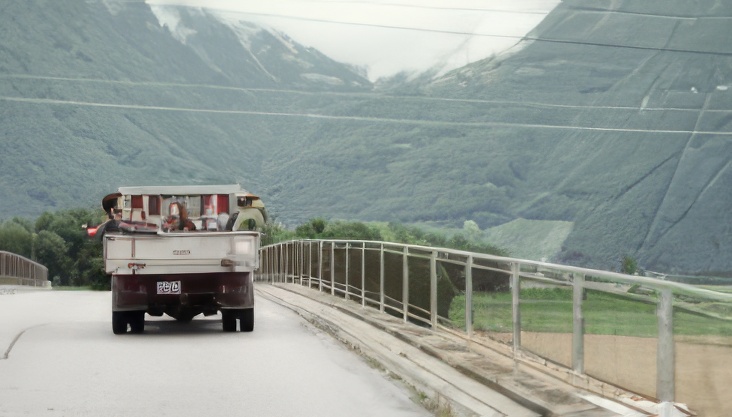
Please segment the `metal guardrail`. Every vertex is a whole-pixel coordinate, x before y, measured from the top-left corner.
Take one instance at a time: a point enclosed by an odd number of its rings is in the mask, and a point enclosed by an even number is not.
[[[419,324],[461,333],[473,341],[485,337],[503,343],[516,360],[537,359],[569,374],[568,382],[612,396],[613,386],[657,400],[659,416],[677,415],[674,406],[681,401],[692,409],[717,412],[726,405],[709,405],[708,390],[697,386],[698,372],[688,371],[685,364],[695,362],[689,346],[718,347],[729,364],[717,364],[729,370],[732,361],[726,351],[732,352],[732,295],[659,279],[448,249],[384,242],[345,240],[296,240],[267,246],[260,249],[260,266],[256,279],[261,281],[298,283],[350,299]],[[708,355],[708,349],[702,349],[700,355]]]
[[[48,279],[48,269],[44,266],[36,262],[19,255],[10,252],[0,251],[0,285],[18,285],[36,287],[47,287],[51,285]]]

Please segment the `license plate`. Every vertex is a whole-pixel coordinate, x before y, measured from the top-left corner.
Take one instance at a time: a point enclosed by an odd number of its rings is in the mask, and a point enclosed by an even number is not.
[[[157,294],[181,294],[181,281],[161,281],[157,283]]]

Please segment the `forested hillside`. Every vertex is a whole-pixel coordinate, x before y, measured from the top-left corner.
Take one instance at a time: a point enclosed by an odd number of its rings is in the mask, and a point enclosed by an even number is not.
[[[180,25],[196,26],[184,40],[170,31],[143,2],[31,1],[0,1],[0,135],[4,147],[0,155],[0,195],[7,196],[0,201],[0,217],[35,216],[44,211],[84,205],[97,207],[100,196],[125,184],[239,183],[260,192],[262,181],[261,169],[269,154],[301,130],[297,120],[273,118],[266,113],[300,111],[311,96],[296,97],[266,88],[316,92],[363,91],[370,88],[370,82],[349,68],[288,40],[282,35],[252,29],[248,34],[246,48],[235,31],[202,11],[170,9],[180,18]]]
[[[564,1],[511,52],[461,68],[438,79],[390,80],[375,87],[357,71],[277,34],[246,24],[231,26],[200,10],[169,8],[153,10],[145,3],[25,0],[0,3],[0,220],[16,216],[33,218],[47,210],[97,206],[102,196],[122,185],[238,182],[261,196],[276,219],[293,228],[315,217],[368,221],[395,221],[446,230],[462,229],[466,220],[473,220],[485,238],[519,256],[617,270],[624,256],[636,257],[641,267],[662,272],[732,275],[732,234],[729,229],[732,146],[732,46],[728,44],[732,6],[712,1]]]
[[[494,120],[520,124],[505,134],[496,129],[493,136],[512,154],[511,161],[528,160],[521,175],[523,198],[513,199],[510,211],[516,218],[573,220],[574,226],[556,259],[572,264],[610,264],[612,257],[624,252],[637,257],[642,265],[663,271],[711,272],[724,275],[730,273],[732,236],[729,232],[732,182],[732,70],[732,45],[722,40],[729,36],[732,5],[715,1],[618,2],[565,0],[529,37],[525,49],[499,62],[482,62],[456,72],[430,86],[431,95],[511,102],[500,107],[488,104],[487,112],[499,111],[514,114]],[[516,145],[516,137],[539,144],[535,146]],[[541,124],[539,129],[525,125],[532,123]]]

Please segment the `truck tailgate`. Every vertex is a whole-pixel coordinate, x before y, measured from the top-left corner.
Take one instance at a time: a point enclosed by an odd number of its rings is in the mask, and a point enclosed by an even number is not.
[[[188,273],[242,272],[258,269],[258,260],[259,234],[255,232],[174,232],[155,234],[109,234],[105,236],[104,246],[105,256],[105,272],[116,274],[165,274]]]

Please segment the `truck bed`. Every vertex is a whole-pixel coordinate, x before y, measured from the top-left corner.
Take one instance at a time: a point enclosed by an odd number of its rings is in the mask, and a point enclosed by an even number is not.
[[[259,260],[257,249],[259,245],[259,232],[237,231],[235,232],[160,232],[153,234],[136,233],[120,234],[111,233],[106,235],[104,241],[105,273],[118,275],[137,274],[183,274],[229,272],[248,272],[257,269]]]

